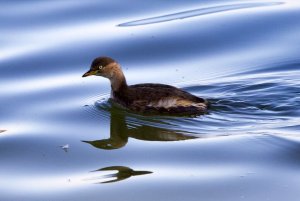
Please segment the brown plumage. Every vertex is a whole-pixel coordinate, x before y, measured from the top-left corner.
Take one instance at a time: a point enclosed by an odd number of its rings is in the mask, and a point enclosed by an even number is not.
[[[128,86],[124,75],[119,64],[114,60],[108,57],[97,57],[92,63],[89,71],[84,74],[83,77],[94,75],[101,76],[109,79],[111,83],[111,97],[113,101],[133,111],[145,114],[157,114],[180,115],[191,115],[202,114],[207,113],[208,101],[202,98],[193,95],[187,92],[172,86],[163,84],[152,84],[152,83],[132,85]]]

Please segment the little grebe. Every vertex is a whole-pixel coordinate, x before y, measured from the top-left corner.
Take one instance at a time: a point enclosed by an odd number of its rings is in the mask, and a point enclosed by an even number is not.
[[[179,115],[192,115],[203,114],[207,112],[208,105],[208,101],[202,98],[200,98],[189,93],[172,86],[163,84],[155,84],[149,83],[132,85],[128,86],[124,75],[120,66],[116,61],[108,57],[97,57],[92,63],[89,71],[85,73],[82,77],[93,75],[101,76],[109,79],[111,84],[111,99],[115,102],[133,111],[145,114],[156,114]]]

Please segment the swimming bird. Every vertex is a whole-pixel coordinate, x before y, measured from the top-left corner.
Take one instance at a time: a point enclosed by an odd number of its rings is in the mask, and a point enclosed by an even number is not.
[[[81,77],[85,77],[93,75],[105,77],[110,80],[111,88],[111,100],[116,103],[134,112],[145,114],[154,114],[177,115],[195,115],[207,113],[209,102],[204,99],[191,94],[173,86],[162,84],[150,83],[130,85],[127,85],[126,79],[119,63],[110,57],[99,57],[94,59],[89,70]]]

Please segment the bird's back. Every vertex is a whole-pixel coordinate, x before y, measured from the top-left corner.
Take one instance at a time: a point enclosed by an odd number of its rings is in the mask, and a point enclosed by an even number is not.
[[[126,88],[128,89],[122,91],[118,93],[113,94],[113,98],[115,101],[128,108],[135,111],[145,113],[157,113],[164,114],[162,113],[178,115],[195,114],[201,114],[206,113],[207,109],[208,103],[205,99],[200,98],[189,93],[172,86],[168,85],[160,84],[146,84],[142,84],[132,85]]]

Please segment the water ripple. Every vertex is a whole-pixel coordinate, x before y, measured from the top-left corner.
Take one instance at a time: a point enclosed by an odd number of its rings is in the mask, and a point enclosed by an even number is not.
[[[138,200],[194,200],[198,197],[208,200],[235,200],[239,198],[246,200],[297,200],[299,189],[299,176],[300,82],[299,38],[300,30],[299,3],[292,0],[270,3],[262,1],[219,0],[185,1],[181,0],[165,1],[121,1],[117,3],[107,0],[100,1],[90,0],[84,2],[56,1],[12,0],[1,3],[0,24],[1,39],[0,58],[1,111],[0,120],[0,188],[1,200],[42,200],[46,195],[49,200],[120,200],[132,200],[133,196]],[[106,55],[114,58],[121,64],[129,84],[148,82],[174,85],[198,96],[206,98],[212,103],[208,115],[194,117],[142,116],[118,107],[108,102],[110,87],[108,81],[98,77],[82,78],[82,73],[87,70],[92,59],[100,55]],[[123,181],[99,186],[88,184],[96,182],[117,181]],[[61,151],[60,145],[70,145],[68,152]],[[153,26],[137,26],[164,22]],[[104,170],[115,172],[108,175]],[[138,195],[131,194],[138,189]],[[213,194],[216,188],[219,193]],[[150,173],[144,176],[135,176]]]
[[[242,9],[258,7],[269,6],[273,6],[283,4],[283,2],[267,2],[265,3],[246,3],[242,4],[226,5],[210,7],[186,11],[155,17],[138,20],[133,21],[120,24],[117,26],[124,26],[122,27],[131,26],[135,26],[151,24],[164,22],[193,17],[204,15],[211,14],[228,11]]]
[[[270,134],[275,133],[281,133],[279,130],[286,127],[291,128],[298,125],[297,119],[300,113],[300,100],[298,97],[300,93],[299,83],[289,71],[276,71],[272,72],[268,72],[241,76],[232,75],[222,79],[222,81],[218,80],[213,80],[212,82],[199,86],[196,81],[183,89],[203,97],[207,97],[211,103],[210,114],[197,117],[185,117],[175,118],[171,117],[143,116],[137,115],[111,104],[108,100],[108,96],[104,97],[89,108],[91,113],[98,114],[96,118],[100,117],[106,119],[110,118],[111,113],[121,113],[126,116],[126,121],[127,127],[136,128],[143,126],[148,126],[159,129],[166,129],[199,137],[210,137],[251,133],[261,134],[266,132]],[[299,74],[299,70],[293,74],[295,75]]]

